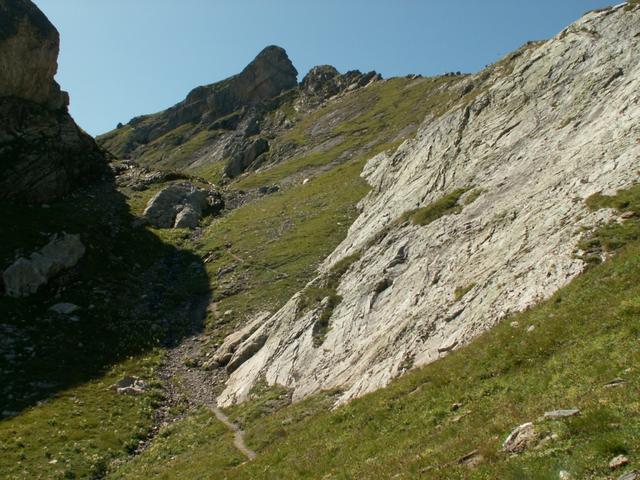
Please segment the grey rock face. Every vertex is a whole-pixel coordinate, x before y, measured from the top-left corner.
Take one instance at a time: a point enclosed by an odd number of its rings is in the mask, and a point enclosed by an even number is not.
[[[143,214],[144,218],[149,224],[158,228],[196,228],[204,211],[210,208],[221,209],[220,196],[215,192],[197,188],[190,184],[185,183],[170,185],[159,192],[150,200]]]
[[[78,187],[100,178],[107,171],[105,157],[91,137],[78,128],[66,111],[68,100],[66,93],[62,92],[53,78],[56,72],[59,39],[58,33],[41,11],[30,0],[0,0],[0,199],[20,202],[39,203],[52,201]]]
[[[97,180],[108,174],[107,164],[104,154],[97,146],[91,137],[80,129],[66,111],[62,110],[53,111],[42,105],[10,97],[0,98],[0,199],[23,203],[45,203],[53,201],[79,187]]]
[[[403,371],[404,358],[414,358],[413,366],[422,366],[464,345],[511,313],[521,311],[545,299],[584,270],[584,263],[573,253],[583,234],[579,230],[615,218],[611,211],[590,212],[582,200],[599,191],[608,195],[637,181],[637,160],[640,156],[640,104],[637,100],[640,82],[639,36],[640,10],[625,11],[622,7],[588,14],[547,43],[529,45],[499,65],[465,79],[467,95],[446,114],[426,118],[415,139],[406,142],[392,154],[379,154],[366,164],[363,175],[373,188],[359,205],[361,212],[344,240],[319,269],[321,274],[341,259],[360,251],[362,255],[343,276],[337,291],[343,300],[333,311],[322,349],[313,345],[313,313],[299,315],[297,294],[267,322],[269,336],[262,348],[232,373],[218,402],[223,406],[244,400],[258,379],[292,388],[295,401],[322,389],[343,388],[341,403],[386,385]],[[458,188],[480,189],[481,194],[458,214],[446,215],[425,226],[396,221],[404,212],[429,205]],[[372,302],[372,286],[386,275],[394,285]],[[456,298],[456,289],[473,286],[463,298]],[[407,247],[400,263],[395,261],[401,247]]]
[[[254,163],[259,156],[268,151],[269,147],[269,143],[264,138],[260,138],[243,143],[234,147],[235,152],[228,163],[225,168],[225,173],[227,176],[232,178],[238,176]]]
[[[44,247],[39,251],[34,253],[28,258],[21,257],[5,270],[2,275],[6,294],[13,297],[23,297],[34,293],[43,285],[60,272],[76,265],[85,253],[85,248],[78,235],[65,234],[61,236],[56,236]]]

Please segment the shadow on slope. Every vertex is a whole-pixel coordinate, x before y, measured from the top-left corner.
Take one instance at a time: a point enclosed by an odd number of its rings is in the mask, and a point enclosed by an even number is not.
[[[4,270],[18,255],[26,257],[46,244],[53,233],[79,234],[87,251],[77,266],[61,273],[35,294],[24,298],[0,297],[0,411],[3,417],[12,416],[57,392],[98,377],[117,362],[160,345],[171,345],[202,328],[208,301],[208,278],[200,258],[166,243],[152,232],[136,224],[123,195],[116,190],[112,182],[105,182],[75,193],[49,206],[0,205],[3,239],[0,245],[0,270]],[[62,302],[76,304],[80,309],[71,315],[61,315],[50,310],[51,306]],[[188,232],[176,231],[175,235],[188,235]]]

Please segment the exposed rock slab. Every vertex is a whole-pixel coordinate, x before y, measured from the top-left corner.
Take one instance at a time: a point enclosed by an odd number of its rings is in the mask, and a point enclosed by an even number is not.
[[[596,192],[612,193],[637,181],[637,160],[640,156],[640,61],[638,56],[640,11],[620,7],[588,14],[550,41],[528,45],[499,65],[468,78],[460,103],[442,116],[427,118],[413,141],[405,142],[393,155],[381,154],[367,162],[363,175],[373,188],[360,205],[362,211],[344,241],[322,266],[322,272],[346,256],[361,250],[362,256],[343,276],[337,292],[343,300],[333,311],[325,341],[319,348],[313,343],[313,316],[299,314],[297,294],[269,320],[269,336],[261,348],[233,372],[219,401],[222,406],[244,400],[259,378],[291,388],[295,401],[322,389],[343,388],[342,402],[382,387],[402,372],[405,358],[414,358],[414,366],[424,365],[463,345],[511,313],[521,311],[549,297],[582,271],[585,264],[574,255],[582,226],[592,226],[613,218],[611,211],[589,212],[583,200]],[[446,215],[425,226],[397,221],[403,212],[428,205],[458,188],[481,189],[479,197],[456,214]],[[377,282],[386,275],[393,284],[372,303]],[[395,260],[401,246],[404,250],[401,264]],[[456,290],[469,291],[461,298],[456,298]]]

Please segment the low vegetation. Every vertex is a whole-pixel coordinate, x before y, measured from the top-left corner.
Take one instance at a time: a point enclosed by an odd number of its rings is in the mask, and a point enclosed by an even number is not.
[[[466,188],[463,188],[455,190],[432,203],[424,207],[418,208],[404,213],[401,218],[402,221],[410,221],[415,225],[425,226],[446,215],[458,214],[462,211],[463,205],[459,205],[459,199],[470,189]]]

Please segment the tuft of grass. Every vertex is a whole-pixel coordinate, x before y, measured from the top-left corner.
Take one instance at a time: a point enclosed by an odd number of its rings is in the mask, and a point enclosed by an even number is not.
[[[457,287],[454,292],[454,298],[456,302],[460,300],[470,291],[476,286],[476,283],[472,283],[468,285],[463,287]]]
[[[486,192],[486,190],[482,188],[476,188],[472,190],[464,197],[463,204],[465,206],[467,206],[475,202],[482,194]]]
[[[597,264],[601,262],[603,252],[612,253],[632,242],[640,241],[640,230],[638,226],[640,221],[640,183],[628,189],[620,191],[611,197],[597,193],[586,199],[587,206],[592,210],[607,208],[615,209],[622,213],[626,212],[632,215],[623,222],[613,221],[587,234],[585,239],[579,242],[578,248],[585,252],[582,258],[589,264]]]
[[[429,205],[406,212],[401,217],[402,221],[410,220],[415,225],[425,226],[446,215],[456,214],[462,211],[463,206],[458,203],[460,199],[470,188],[460,188],[442,197]]]

